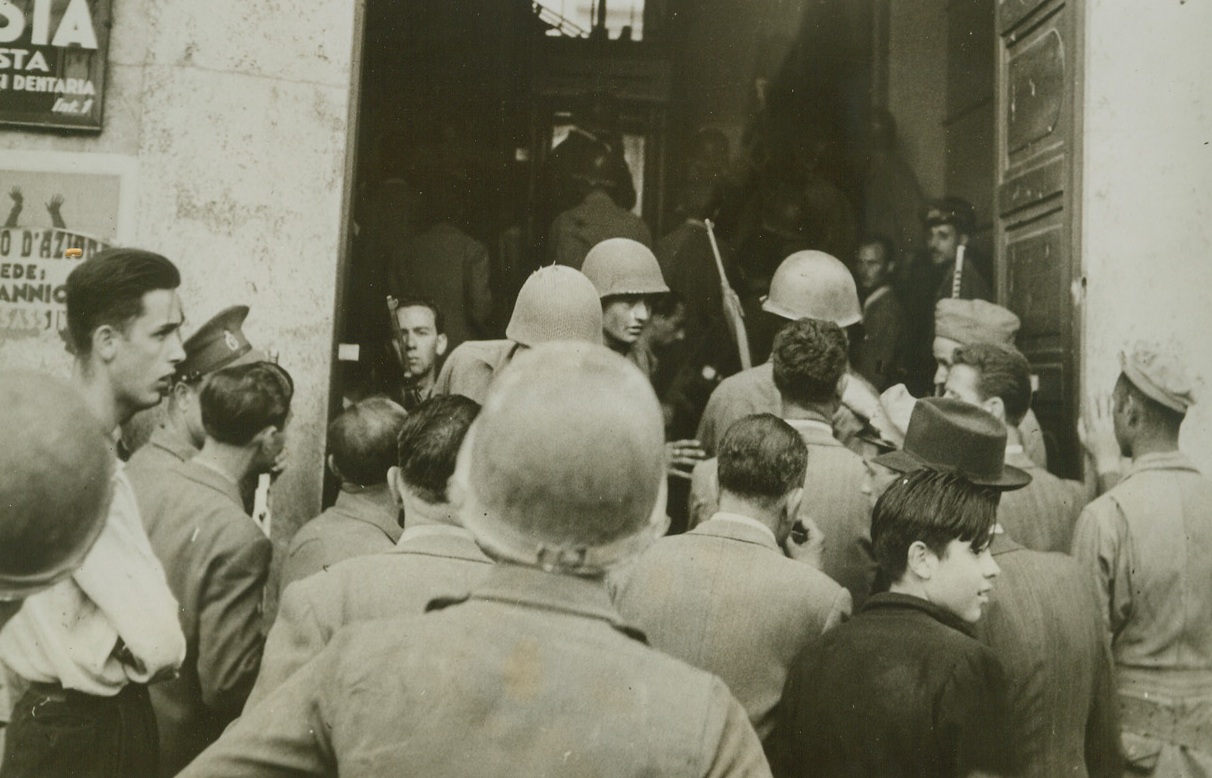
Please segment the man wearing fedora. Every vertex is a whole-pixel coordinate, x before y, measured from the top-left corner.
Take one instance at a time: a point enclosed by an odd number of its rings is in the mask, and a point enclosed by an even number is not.
[[[1006,677],[998,657],[971,636],[971,630],[985,612],[999,568],[991,553],[999,491],[1023,487],[1030,476],[1004,464],[1005,427],[981,410],[950,399],[930,399],[916,404],[906,435],[906,448],[876,457],[877,464],[909,473],[896,479],[879,498],[872,513],[871,536],[885,591],[871,596],[853,619],[829,633],[820,649],[808,653],[792,667],[771,760],[780,775],[966,776],[973,773],[1008,775],[1016,769],[1016,753],[1011,735]]]
[[[1112,415],[1114,434],[1124,455],[1133,459],[1119,484],[1087,506],[1077,521],[1072,552],[1097,582],[1105,631],[1110,640],[1117,671],[1123,745],[1134,775],[1205,776],[1212,774],[1212,607],[1212,481],[1201,474],[1179,448],[1179,432],[1187,410],[1195,401],[1193,389],[1177,355],[1153,344],[1140,343],[1120,355],[1121,372],[1114,389]]]

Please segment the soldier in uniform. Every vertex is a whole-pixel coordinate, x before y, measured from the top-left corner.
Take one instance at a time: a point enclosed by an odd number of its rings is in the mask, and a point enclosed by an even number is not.
[[[70,386],[52,377],[12,370],[0,378],[0,438],[7,442],[0,450],[0,574],[0,629],[20,609],[23,600],[69,577],[80,566],[104,527],[113,465],[109,443],[78,393]]]
[[[636,344],[651,315],[651,297],[670,292],[663,278],[660,267],[653,252],[642,244],[626,238],[612,238],[597,244],[588,252],[581,270],[593,284],[600,298],[603,314],[603,342],[610,348],[640,366],[634,353]]]
[[[762,302],[762,310],[779,320],[779,327],[803,317],[831,321],[844,329],[858,323],[861,317],[856,286],[850,271],[836,258],[819,251],[801,251],[788,256],[779,266],[771,282],[770,293]],[[752,413],[780,413],[781,400],[773,379],[773,368],[770,361],[725,379],[711,395],[699,426],[697,437],[708,454],[713,453],[723,435],[735,420]],[[869,383],[856,373],[850,372],[844,395],[832,421],[835,437],[853,451],[864,457],[875,452],[863,439],[879,403],[879,395]]]
[[[461,394],[481,404],[495,376],[521,351],[549,341],[569,340],[598,344],[602,341],[602,311],[597,292],[592,283],[579,271],[561,266],[543,267],[530,276],[520,290],[503,340],[468,341],[451,352],[439,374],[433,394]]]
[[[461,395],[435,397],[419,405],[403,423],[399,436],[399,459],[387,475],[391,488],[407,522],[398,543],[388,551],[356,557],[333,565],[324,574],[296,582],[284,590],[274,625],[267,639],[260,673],[247,704],[250,709],[323,649],[340,627],[350,623],[391,616],[420,615],[434,599],[463,596],[486,575],[491,563],[462,524],[448,497],[448,484],[463,437],[480,407]]]
[[[389,551],[400,537],[399,510],[387,482],[388,471],[396,461],[397,438],[407,416],[403,408],[386,398],[372,397],[348,407],[328,426],[328,468],[341,484],[335,504],[302,526],[293,537],[279,573],[279,592],[283,591],[292,583],[307,577],[343,560],[359,556]]]
[[[609,598],[603,575],[632,559],[664,531],[662,424],[659,405],[645,377],[633,366],[601,345],[545,344],[519,356],[494,384],[484,408],[464,440],[451,487],[463,521],[496,564],[465,602],[433,604],[428,614],[357,624],[344,628],[317,657],[233,725],[218,742],[183,773],[184,778],[218,775],[383,775],[400,773],[487,778],[524,775],[667,776],[768,776],[760,744],[742,708],[719,679],[650,648],[621,621]]]
[[[1120,355],[1121,373],[1114,388],[1112,422],[1122,453],[1133,460],[1118,485],[1089,504],[1078,519],[1072,551],[1098,583],[1102,614],[1117,668],[1123,746],[1133,775],[1182,776],[1212,776],[1212,587],[1212,481],[1202,475],[1179,448],[1179,431],[1188,409],[1195,401],[1192,386],[1177,356],[1152,344],[1140,343]]]
[[[137,494],[151,544],[164,564],[172,591],[180,606],[180,621],[186,637],[187,653],[178,678],[152,687],[152,697],[160,732],[160,776],[174,776],[222,732],[239,713],[257,675],[263,646],[262,601],[272,553],[271,543],[243,509],[238,485],[247,475],[271,466],[284,446],[293,387],[284,370],[273,363],[259,362],[225,368],[210,375],[198,398],[206,436],[201,450],[190,460],[176,464],[145,483]]]

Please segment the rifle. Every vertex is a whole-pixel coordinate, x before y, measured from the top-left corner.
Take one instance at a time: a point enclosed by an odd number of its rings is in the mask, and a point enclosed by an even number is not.
[[[752,367],[752,362],[746,328],[744,322],[744,312],[739,297],[728,281],[714,232],[711,220],[705,218],[704,222],[719,276],[722,296],[723,312],[728,325],[730,335],[737,346],[742,369],[746,370]]]

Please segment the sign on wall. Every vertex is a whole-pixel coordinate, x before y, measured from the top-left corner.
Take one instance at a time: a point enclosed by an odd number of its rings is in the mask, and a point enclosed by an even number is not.
[[[0,124],[95,131],[101,130],[104,82],[112,0],[0,0]]]
[[[127,228],[129,204],[129,166],[99,155],[99,159],[87,159],[88,155],[65,154],[61,159],[47,152],[16,152],[0,151],[0,348],[22,341],[52,354],[63,353],[59,334],[66,326],[64,288],[68,273],[82,261],[115,243]],[[66,248],[82,248],[81,258],[65,258]]]

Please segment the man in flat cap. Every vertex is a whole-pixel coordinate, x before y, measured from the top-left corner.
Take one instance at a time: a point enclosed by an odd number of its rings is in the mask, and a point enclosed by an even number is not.
[[[1119,484],[1087,506],[1078,519],[1072,552],[1097,580],[1105,626],[1117,667],[1123,746],[1134,773],[1173,776],[1206,776],[1212,774],[1212,610],[1212,484],[1179,449],[1179,431],[1188,408],[1195,402],[1193,387],[1177,355],[1154,344],[1139,343],[1120,355],[1121,372],[1113,393],[1112,425],[1122,453],[1133,460]]]
[[[358,556],[329,566],[322,575],[315,575],[286,587],[267,640],[261,670],[246,706],[251,709],[322,650],[341,627],[351,623],[392,616],[420,615],[435,598],[462,597],[488,573],[491,563],[462,524],[456,508],[450,504],[448,485],[465,433],[479,411],[479,405],[462,395],[444,395],[425,401],[410,413],[399,431],[398,458],[386,476],[406,521],[396,545],[384,552]]]
[[[242,326],[249,312],[248,306],[234,306],[224,310],[198,328],[184,343],[185,358],[178,367],[171,390],[163,407],[162,419],[146,443],[138,448],[128,461],[128,472],[137,493],[156,488],[160,473],[172,466],[192,458],[203,445],[205,438],[198,396],[207,376],[223,367],[265,360],[267,355],[252,347],[242,331]]]
[[[81,564],[104,528],[113,466],[110,444],[83,400],[70,385],[45,375],[11,370],[0,377],[0,439],[7,441],[0,449],[0,561],[0,630],[20,608],[23,600],[71,576]]]
[[[408,415],[400,405],[384,397],[371,397],[346,408],[328,427],[328,468],[341,485],[334,505],[304,524],[292,538],[279,572],[279,593],[291,584],[348,558],[390,551],[400,536],[399,510],[388,484],[388,472],[396,463],[397,439]]]
[[[953,361],[956,349],[963,345],[978,344],[991,344],[1013,348],[1020,323],[1019,317],[1004,307],[982,300],[943,299],[935,305],[935,323],[932,347],[934,371],[932,393],[942,394]],[[1042,430],[1032,410],[1028,409],[1019,425],[1020,439],[1027,456],[1041,468],[1047,466],[1047,456]]]
[[[177,678],[151,688],[159,730],[161,776],[173,776],[208,745],[240,711],[258,672],[264,640],[262,606],[273,546],[243,507],[238,485],[249,473],[260,472],[272,464],[283,448],[294,384],[282,368],[267,361],[226,367],[209,375],[198,396],[205,439],[198,454],[159,473],[157,490],[137,495],[151,544],[164,564],[177,602],[189,652]]]
[[[158,757],[156,726],[147,684],[173,675],[187,653],[176,602],[144,529],[136,499],[122,467],[115,459],[109,484],[112,491],[104,526],[75,573],[28,599],[0,633],[0,661],[30,686],[16,703],[7,731],[1,775],[131,776],[156,774]],[[91,412],[94,428],[116,441],[119,426],[141,409],[153,407],[168,393],[178,364],[185,356],[179,333],[183,319],[177,267],[163,256],[139,249],[119,248],[103,251],[74,267],[66,282],[68,333],[75,360],[73,382]]]
[[[514,357],[527,349],[546,342],[568,340],[597,344],[602,342],[602,310],[598,294],[592,282],[578,270],[557,265],[541,268],[530,276],[520,290],[503,340],[467,341],[451,352],[440,372],[432,394],[460,394],[482,404],[493,379]]]
[[[351,625],[339,632],[319,655],[246,714],[182,774],[184,778],[219,775],[387,775],[403,773],[484,778],[525,775],[664,776],[769,776],[760,744],[742,708],[719,679],[650,648],[620,618],[611,603],[603,576],[647,548],[665,528],[663,428],[658,401],[641,371],[602,345],[551,342],[518,356],[493,385],[484,407],[463,441],[451,487],[463,521],[496,564],[465,601],[433,603],[428,614]]]

